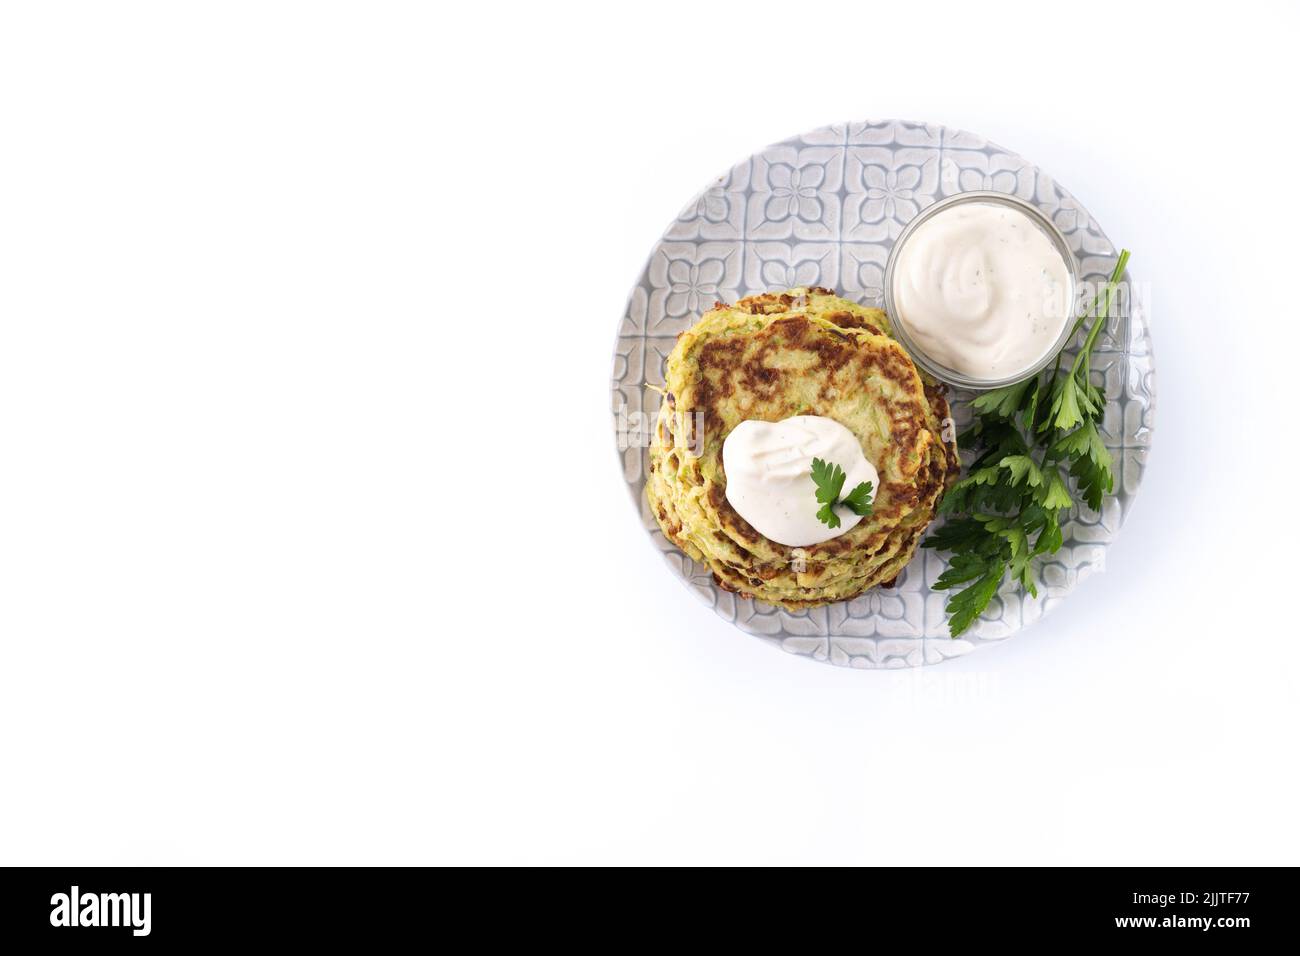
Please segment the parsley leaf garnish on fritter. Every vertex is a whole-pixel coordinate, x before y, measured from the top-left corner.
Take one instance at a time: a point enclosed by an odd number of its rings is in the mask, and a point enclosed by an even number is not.
[[[815,516],[830,528],[834,529],[841,526],[841,521],[834,509],[838,502],[860,516],[869,516],[872,509],[872,482],[861,482],[841,500],[840,495],[847,476],[840,465],[828,463],[820,458],[813,458],[810,474],[816,487],[816,500],[822,504]]]

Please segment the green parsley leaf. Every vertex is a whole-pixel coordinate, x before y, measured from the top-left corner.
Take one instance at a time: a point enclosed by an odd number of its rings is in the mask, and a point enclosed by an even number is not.
[[[1040,468],[1028,455],[1005,456],[999,463],[1001,467],[1006,468],[1011,472],[1011,483],[1016,486],[1027,482],[1028,487],[1037,487],[1042,484],[1043,478]]]
[[[953,561],[968,553],[976,553],[988,543],[988,537],[981,523],[972,518],[954,518],[946,521],[922,543],[922,547],[953,552]]]
[[[1080,489],[1090,509],[1100,511],[1104,495],[1113,489],[1113,475],[1109,466],[1110,462],[1109,453],[1103,448],[1106,458],[1105,464],[1099,463],[1090,458],[1080,458],[1071,465],[1070,474],[1078,480]]]
[[[1061,529],[1059,523],[1059,512],[1055,510],[1045,511],[1045,519],[1042,529],[1038,533],[1033,552],[1035,556],[1046,553],[1054,553],[1059,550],[1063,542]]]
[[[840,495],[847,476],[840,465],[828,463],[820,458],[813,458],[810,474],[816,487],[815,497],[823,505],[816,513],[817,518],[832,529],[840,527],[842,522],[835,510],[836,504],[841,504],[859,516],[871,515],[873,503],[871,482],[861,482],[841,501]]]
[[[1076,377],[1072,374],[1068,374],[1063,378],[1058,380],[1054,386],[1047,419],[1039,427],[1040,432],[1045,431],[1049,428],[1070,429],[1081,423],[1097,411],[1087,390],[1080,390]]]
[[[1037,588],[1032,573],[1032,563],[1033,553],[1027,551],[1012,558],[1009,570],[1011,577],[1019,582],[1020,586],[1029,592],[1032,596],[1037,597]]]
[[[1062,436],[1050,447],[1049,456],[1055,459],[1075,459],[1079,457],[1088,457],[1099,463],[1109,461],[1109,454],[1097,430],[1095,423],[1090,420],[1077,429]]]
[[[838,464],[829,464],[820,458],[814,458],[812,462],[811,474],[816,487],[816,500],[823,503],[833,505],[838,498],[846,478],[844,471]]]
[[[862,482],[853,489],[841,502],[857,515],[865,517],[871,515],[873,508],[873,487],[872,482]]]
[[[1001,584],[1006,567],[1006,562],[1000,559],[991,563],[981,577],[968,587],[950,597],[946,605],[946,610],[950,616],[949,624],[951,637],[956,637],[969,628],[976,618],[985,610]]]
[[[953,556],[948,568],[942,573],[932,586],[935,590],[946,590],[984,575],[988,570],[993,559],[989,557],[976,554],[958,554]]]
[[[1070,508],[1073,502],[1067,486],[1062,478],[1058,469],[1052,468],[1047,471],[1045,484],[1041,491],[1040,504],[1045,509],[1057,510]]]
[[[1027,536],[1023,529],[1014,524],[1007,527],[1001,528],[996,533],[1007,541],[1011,548],[1011,556],[1013,560],[1028,556],[1029,548]]]
[[[1095,511],[1099,510],[1103,495],[1113,489],[1112,458],[1093,421],[1088,421],[1077,429],[1059,438],[1048,451],[1049,456],[1057,460],[1066,459],[1071,462],[1070,473],[1076,478],[1090,508]]]
[[[1017,411],[1022,409],[1034,380],[1030,378],[1018,383],[980,393],[972,401],[972,406],[977,413],[1007,420],[1013,419]]]

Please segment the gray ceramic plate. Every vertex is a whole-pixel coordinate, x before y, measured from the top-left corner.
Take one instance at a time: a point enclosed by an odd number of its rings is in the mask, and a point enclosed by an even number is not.
[[[1043,170],[977,135],[930,124],[889,121],[836,124],[774,145],[742,161],[690,202],[657,242],[630,297],[619,330],[612,381],[615,430],[625,478],[649,535],[674,574],[716,613],[743,630],[789,652],[840,665],[868,668],[933,664],[1007,638],[1052,611],[1085,577],[1104,568],[1106,550],[1116,537],[1140,484],[1152,436],[1155,390],[1153,357],[1140,286],[1127,288],[1130,307],[1100,341],[1092,366],[1109,399],[1102,433],[1116,463],[1116,488],[1098,513],[1077,505],[1064,527],[1064,547],[1039,565],[1039,598],[1033,600],[1008,584],[977,623],[957,640],[948,637],[943,593],[930,588],[945,567],[944,557],[922,549],[892,589],[875,589],[856,599],[797,613],[776,609],[716,588],[707,569],[681,554],[661,533],[644,503],[648,435],[658,406],[663,364],[677,337],[717,300],[728,301],[772,289],[820,284],[865,305],[882,306],[883,271],[891,246],[910,218],[940,198],[967,191],[996,190],[1032,202],[1055,222],[1076,253],[1084,280],[1105,281],[1117,250],[1084,208]],[[951,395],[959,427],[970,419],[965,394]]]

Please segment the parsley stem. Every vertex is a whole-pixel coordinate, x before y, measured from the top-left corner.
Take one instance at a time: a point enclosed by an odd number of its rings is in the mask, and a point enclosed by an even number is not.
[[[1106,324],[1117,286],[1124,273],[1130,254],[1125,248],[1120,254],[1114,269],[1102,293],[1095,297],[1097,307],[1094,311],[1096,319],[1083,345],[1072,366],[1072,374],[1082,367],[1086,374],[1090,367],[1090,357],[1100,331]]]

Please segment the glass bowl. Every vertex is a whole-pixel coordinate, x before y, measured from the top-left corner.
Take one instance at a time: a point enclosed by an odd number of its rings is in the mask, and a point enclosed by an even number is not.
[[[1064,237],[1051,220],[1033,205],[1010,195],[991,191],[972,191],[958,194],[935,203],[923,210],[908,223],[893,245],[888,257],[883,280],[885,308],[897,338],[919,367],[935,378],[950,385],[977,391],[994,389],[1022,381],[1041,371],[1069,341],[1080,306],[1081,283],[1077,260]],[[896,307],[894,292],[894,273],[900,253],[920,225],[940,212],[964,203],[981,203],[1007,206],[1022,212],[1044,233],[1063,258],[1066,265],[1070,286],[1066,301],[1072,305],[1057,342],[1033,364],[1009,376],[993,379],[981,379],[950,368],[930,357],[916,343],[910,334],[905,320]]]

